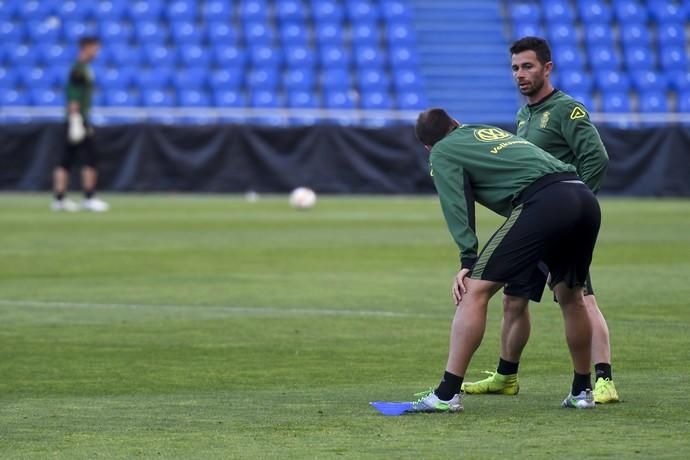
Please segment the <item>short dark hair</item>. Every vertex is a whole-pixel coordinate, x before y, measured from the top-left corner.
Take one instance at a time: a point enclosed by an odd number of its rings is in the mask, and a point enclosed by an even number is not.
[[[510,48],[511,55],[518,54],[527,51],[534,51],[539,61],[542,65],[551,61],[552,59],[550,46],[546,40],[540,37],[526,36],[514,42]]]
[[[455,120],[443,109],[439,108],[432,108],[420,113],[417,119],[415,130],[418,140],[425,145],[433,146],[447,135],[456,124]]]
[[[84,36],[80,38],[79,43],[79,47],[82,48],[91,45],[96,44],[100,44],[100,40],[98,37],[94,36]]]

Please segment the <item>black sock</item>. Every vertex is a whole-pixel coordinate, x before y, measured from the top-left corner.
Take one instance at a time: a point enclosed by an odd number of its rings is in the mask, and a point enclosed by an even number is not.
[[[56,192],[55,195],[54,194],[56,200],[61,201],[64,199],[65,195],[65,193],[63,192]]]
[[[438,387],[434,392],[436,396],[440,399],[444,401],[448,401],[452,399],[456,394],[460,393],[461,385],[462,387],[463,377],[455,375],[447,371],[445,371],[442,379]]]
[[[497,369],[497,373],[503,375],[512,375],[518,373],[519,362],[513,362],[507,361],[502,358],[499,358],[499,363]]]
[[[611,364],[605,363],[596,363],[595,366],[595,371],[596,379],[602,378],[612,380],[612,371]]]
[[[88,191],[85,191],[84,194],[86,199],[90,199],[93,198],[95,192],[92,190]]]
[[[592,388],[591,383],[591,373],[583,374],[579,374],[575,371],[572,385],[571,394],[575,396],[579,395],[581,392]]]

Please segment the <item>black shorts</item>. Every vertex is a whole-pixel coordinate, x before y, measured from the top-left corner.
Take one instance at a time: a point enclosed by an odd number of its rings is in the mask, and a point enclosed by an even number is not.
[[[520,284],[512,283],[506,284],[503,291],[505,295],[527,299],[536,302],[540,302],[547,282],[548,274],[548,268],[545,263],[540,262],[535,270],[533,270],[527,282]],[[594,291],[589,272],[585,281],[584,292],[584,296],[594,295]],[[557,301],[555,297],[554,295],[554,301]]]
[[[65,126],[65,143],[62,155],[59,162],[59,166],[68,170],[77,162],[84,166],[95,168],[97,167],[97,156],[94,150],[93,131],[89,125],[86,125],[87,134],[81,142],[77,143],[70,142],[68,134],[68,123]]]
[[[486,244],[472,269],[471,278],[498,282],[511,286],[529,286],[531,278],[539,276],[539,266],[542,261],[551,275],[551,287],[564,281],[569,288],[585,286],[600,225],[600,208],[595,196],[575,175],[555,174],[542,178],[527,188],[516,201],[514,209],[510,216]]]

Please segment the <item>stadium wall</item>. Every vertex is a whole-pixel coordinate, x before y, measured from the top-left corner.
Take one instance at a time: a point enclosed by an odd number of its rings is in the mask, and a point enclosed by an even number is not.
[[[322,125],[310,127],[276,128],[261,126],[219,125],[213,126],[175,126],[142,124],[104,127],[97,129],[95,144],[98,151],[101,189],[115,191],[163,192],[168,191],[221,192],[245,192],[251,190],[264,193],[284,192],[298,186],[309,186],[321,193],[355,193],[400,194],[433,193],[434,189],[428,173],[426,151],[417,143],[412,128],[399,126],[376,129]],[[663,127],[633,130],[601,127],[600,132],[612,159],[602,193],[614,195],[651,196],[690,196],[690,126],[670,125]],[[59,124],[0,125],[0,188],[4,190],[43,191],[50,189],[52,170],[64,145],[64,126]]]

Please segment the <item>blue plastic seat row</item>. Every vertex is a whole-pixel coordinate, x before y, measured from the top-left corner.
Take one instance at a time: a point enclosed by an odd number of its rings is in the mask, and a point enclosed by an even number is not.
[[[656,89],[662,91],[673,90],[677,92],[690,91],[690,72],[684,71],[679,71],[668,74],[650,70],[642,70],[629,73],[612,70],[607,70],[596,72],[593,77],[589,73],[575,70],[565,70],[558,73],[558,86],[567,92],[575,92],[579,93],[585,91],[589,92],[595,89],[605,92],[610,91],[626,91],[633,89],[640,91],[647,91]]]
[[[609,24],[615,20],[624,23],[646,23],[649,19],[662,23],[668,22],[681,23],[690,18],[690,5],[670,0],[654,0],[642,2],[637,0],[614,0],[610,2],[603,0],[578,0],[574,5],[568,0],[545,0],[541,2],[530,1],[511,2],[509,13],[514,22],[537,22],[544,20],[550,23],[572,23],[578,19],[585,23],[599,23]]]

